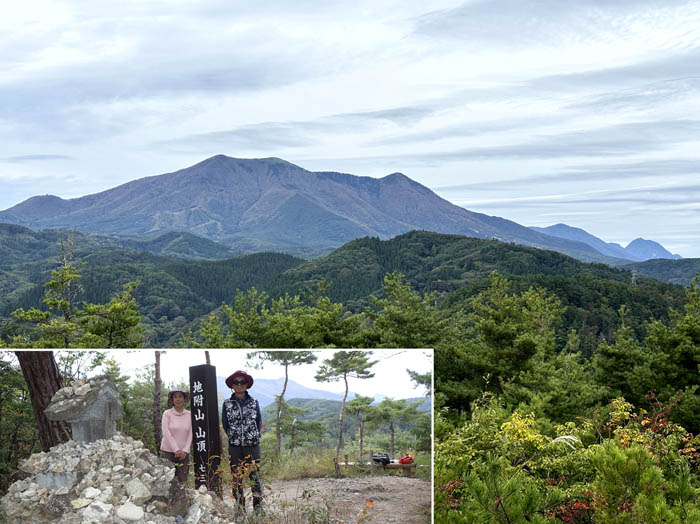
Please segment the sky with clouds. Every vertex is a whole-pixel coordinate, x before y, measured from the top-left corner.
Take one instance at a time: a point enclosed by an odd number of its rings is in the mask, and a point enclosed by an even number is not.
[[[357,394],[368,396],[382,395],[394,399],[422,397],[426,394],[425,388],[412,381],[406,369],[421,373],[433,372],[433,351],[428,349],[377,349],[370,352],[369,360],[377,362],[371,367],[374,377],[366,379],[349,378],[349,390]],[[238,369],[245,370],[255,378],[274,379],[284,378],[284,366],[265,361],[259,369],[255,367],[257,359],[246,359],[249,354],[253,355],[254,351],[234,349],[211,349],[210,354],[211,364],[216,367],[217,376],[227,377]],[[184,349],[173,349],[161,352],[161,373],[162,379],[167,387],[189,381],[189,367],[206,363],[204,350]],[[332,358],[336,350],[330,349],[316,350],[317,361],[310,364],[289,367],[289,378],[306,387],[339,393],[344,393],[345,384],[342,380],[331,382],[316,382],[315,375],[324,360]],[[109,358],[115,359],[120,365],[122,373],[135,379],[149,366],[155,363],[155,355],[153,350],[118,350],[107,353]]]
[[[625,245],[639,236],[661,242],[669,250],[688,258],[700,255],[700,1],[653,0],[470,0],[274,1],[254,3],[228,0],[124,0],[119,3],[81,0],[28,0],[5,5],[0,20],[0,210],[40,193],[70,198],[97,192],[137,178],[181,169],[218,153],[236,157],[280,157],[311,170],[338,171],[380,178],[398,170],[459,206],[533,226],[545,226],[561,222],[580,227],[605,240]]]

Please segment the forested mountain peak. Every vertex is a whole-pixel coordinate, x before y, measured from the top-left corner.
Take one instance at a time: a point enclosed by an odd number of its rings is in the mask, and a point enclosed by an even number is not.
[[[486,278],[494,271],[507,275],[543,275],[568,278],[583,274],[590,274],[609,281],[631,282],[632,272],[597,263],[585,263],[561,253],[505,243],[494,240],[473,238],[461,235],[440,234],[427,231],[412,231],[388,240],[372,237],[365,237],[351,241],[324,257],[309,261],[287,271],[276,279],[278,293],[287,292],[292,293],[301,288],[313,285],[322,279],[333,283],[328,294],[336,300],[352,301],[380,290],[385,274],[398,271],[406,276],[415,288],[423,292],[451,292]]]

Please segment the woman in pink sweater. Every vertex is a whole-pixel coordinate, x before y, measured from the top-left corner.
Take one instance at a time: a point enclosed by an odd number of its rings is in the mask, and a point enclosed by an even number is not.
[[[182,389],[175,387],[168,394],[168,406],[173,406],[164,412],[162,418],[162,427],[161,456],[168,459],[176,465],[176,478],[181,482],[186,483],[189,469],[189,452],[192,439],[192,427],[190,411],[186,410],[183,405],[190,400],[190,394]]]

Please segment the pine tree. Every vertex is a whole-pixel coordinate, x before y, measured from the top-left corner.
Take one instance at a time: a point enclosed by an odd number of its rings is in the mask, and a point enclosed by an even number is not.
[[[305,364],[309,364],[317,360],[316,355],[310,351],[262,351],[248,354],[248,358],[257,359],[259,362],[257,367],[261,367],[264,362],[270,362],[277,363],[284,366],[285,376],[281,393],[277,397],[277,408],[275,429],[276,431],[276,441],[275,452],[278,462],[281,457],[281,417],[285,394],[288,382],[288,367]]]
[[[304,408],[293,406],[282,400],[281,405],[281,411],[280,424],[281,434],[289,436],[288,444],[290,455],[293,455],[295,448],[301,444],[315,439],[319,439],[325,433],[326,429],[325,425],[319,421],[305,421],[301,420],[303,416],[310,412],[312,408]],[[276,399],[279,403],[279,397],[275,396]]]
[[[409,404],[406,399],[394,400],[385,398],[373,409],[369,418],[373,425],[378,426],[387,425],[390,432],[390,456],[393,460],[395,456],[395,437],[396,425],[400,423],[406,423],[414,421],[418,418],[419,414],[417,409],[422,402],[416,402]]]
[[[75,306],[79,285],[80,273],[71,263],[67,262],[60,269],[52,271],[52,279],[47,282],[43,302],[50,310],[44,311],[34,308],[27,310],[20,308],[13,312],[12,316],[16,319],[34,326],[34,337],[30,338],[15,337],[11,342],[14,347],[57,348],[98,348],[139,347],[143,343],[141,321],[133,293],[138,284],[134,282],[129,283],[106,304],[83,303],[82,309]]]
[[[436,296],[428,295],[422,298],[416,293],[411,290],[410,285],[406,283],[403,275],[399,273],[390,273],[384,277],[383,291],[387,298],[373,300],[373,305],[376,311],[370,315],[374,323],[374,329],[378,334],[380,342],[377,347],[414,348],[432,348],[440,339],[442,335],[443,324],[439,319],[438,311],[435,305]]]
[[[369,369],[378,361],[370,361],[371,352],[355,351],[339,351],[334,353],[332,359],[325,359],[317,372],[315,377],[317,381],[328,382],[343,380],[345,385],[345,391],[340,410],[339,417],[339,429],[338,442],[335,457],[338,458],[342,444],[343,422],[346,401],[348,394],[348,378],[353,378],[366,379],[375,376]]]
[[[112,348],[129,348],[140,347],[143,342],[142,329],[140,325],[141,318],[133,294],[137,286],[134,281],[125,285],[123,291],[119,292],[106,304],[85,304],[80,313],[79,323],[86,332],[78,341],[79,347]]]
[[[373,409],[371,405],[374,401],[374,397],[367,397],[358,395],[355,398],[348,402],[346,408],[349,414],[357,418],[359,425],[359,460],[362,461],[363,453],[363,443],[365,423],[369,417],[372,410]]]
[[[357,325],[355,320],[349,320],[344,317],[342,304],[332,302],[326,295],[327,286],[323,283],[301,295],[285,295],[278,299],[270,300],[267,294],[252,288],[245,293],[239,291],[236,295],[233,306],[223,304],[222,310],[225,321],[213,313],[201,326],[200,335],[203,339],[206,347],[253,347],[304,348],[353,345],[348,342],[354,337]]]
[[[449,406],[462,410],[468,410],[470,403],[479,398],[484,390],[499,394],[503,392],[504,385],[518,380],[521,373],[531,370],[536,362],[551,359],[555,353],[556,346],[555,327],[561,319],[563,310],[557,298],[548,295],[543,291],[532,288],[520,294],[508,293],[508,280],[494,273],[489,288],[472,299],[471,304],[472,311],[462,318],[457,319],[449,337],[436,346],[435,363],[438,390]]]

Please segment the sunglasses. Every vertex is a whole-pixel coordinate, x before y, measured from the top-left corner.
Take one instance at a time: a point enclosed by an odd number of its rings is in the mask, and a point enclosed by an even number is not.
[[[246,385],[247,383],[247,381],[245,380],[235,380],[230,382],[232,383],[230,384],[235,385]]]

